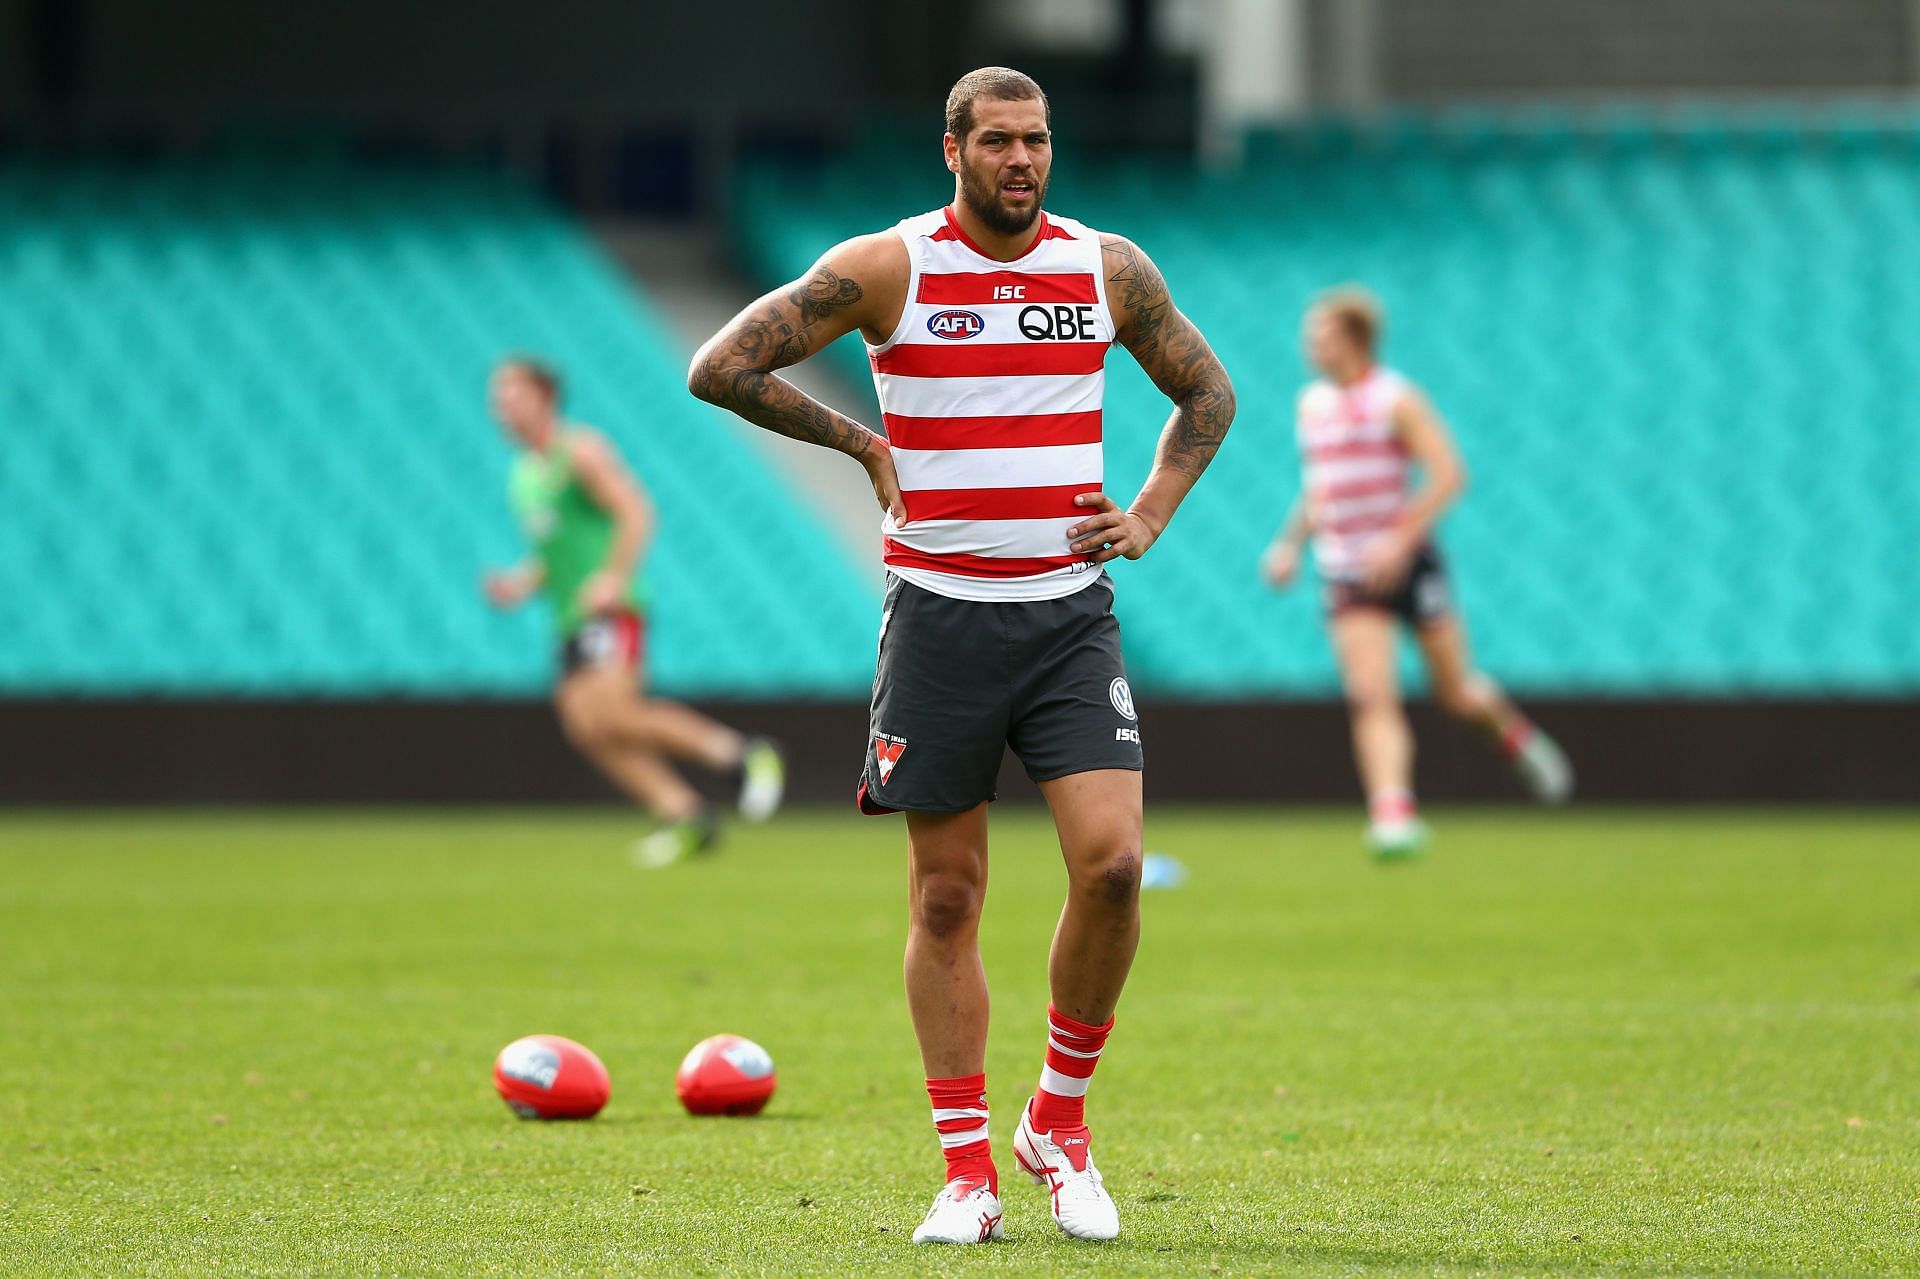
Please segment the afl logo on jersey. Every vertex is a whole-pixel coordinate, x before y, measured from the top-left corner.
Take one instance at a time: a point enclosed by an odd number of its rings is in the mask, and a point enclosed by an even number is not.
[[[969,310],[952,309],[938,312],[927,319],[927,328],[934,336],[951,341],[968,340],[984,332],[985,324],[983,318],[978,314]]]

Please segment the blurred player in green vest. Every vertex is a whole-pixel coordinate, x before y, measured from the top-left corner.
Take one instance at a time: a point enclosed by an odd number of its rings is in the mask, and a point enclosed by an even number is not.
[[[568,740],[619,787],[660,821],[660,828],[634,846],[635,860],[646,866],[662,866],[712,847],[718,831],[717,815],[669,762],[682,761],[738,778],[740,816],[750,821],[766,820],[778,807],[784,787],[784,767],[778,752],[765,739],[749,738],[676,702],[650,697],[644,691],[646,593],[637,574],[656,525],[655,510],[611,442],[596,430],[562,420],[559,375],[535,359],[515,356],[498,364],[489,383],[491,409],[520,451],[511,473],[509,497],[534,553],[520,566],[486,575],[485,594],[498,608],[515,608],[537,592],[550,601],[557,631],[560,674],[553,700]]]

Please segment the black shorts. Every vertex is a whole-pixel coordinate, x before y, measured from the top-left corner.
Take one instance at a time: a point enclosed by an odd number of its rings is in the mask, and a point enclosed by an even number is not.
[[[1358,582],[1330,581],[1325,584],[1325,609],[1329,619],[1354,609],[1371,608],[1391,613],[1416,629],[1434,624],[1452,613],[1452,592],[1443,561],[1433,544],[1427,542],[1418,549],[1406,575],[1397,588],[1384,594],[1374,594]]]
[[[559,656],[560,673],[563,679],[583,669],[611,667],[637,672],[643,665],[646,629],[644,616],[630,611],[623,611],[592,618],[563,640]]]
[[[1101,769],[1143,769],[1143,754],[1137,717],[1123,662],[1112,581],[1106,576],[1063,599],[999,603],[953,599],[890,576],[886,593],[870,733],[857,801],[864,812],[961,812],[992,799],[1002,758],[1009,745],[1035,782]]]

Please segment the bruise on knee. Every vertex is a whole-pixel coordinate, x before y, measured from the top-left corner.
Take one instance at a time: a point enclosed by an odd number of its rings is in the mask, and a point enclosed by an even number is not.
[[[978,919],[980,898],[974,885],[956,876],[940,875],[927,877],[916,889],[914,905],[914,916],[919,926],[933,937],[943,939],[951,937],[969,927]]]
[[[1094,861],[1075,873],[1072,878],[1075,893],[1082,899],[1098,904],[1104,908],[1124,908],[1137,901],[1140,881],[1141,861],[1138,851],[1128,848]]]

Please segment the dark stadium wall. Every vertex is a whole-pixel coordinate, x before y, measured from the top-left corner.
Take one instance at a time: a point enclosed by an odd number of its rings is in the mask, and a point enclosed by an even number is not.
[[[1837,89],[1886,90],[1913,86],[1920,72],[1915,9],[1907,0],[1552,0],[1377,0],[1378,78],[1395,100],[1546,94],[1755,94]]]
[[[814,117],[843,122],[878,107],[915,103],[977,60],[1012,56],[980,3],[902,4],[889,0],[747,0],[723,6],[656,0],[421,0],[383,5],[243,0],[0,0],[0,123],[30,119],[56,99],[73,115],[128,126],[203,125],[243,117],[282,122],[314,117],[426,127],[505,123],[516,117],[749,117],[771,124]],[[1337,10],[1361,13],[1371,97],[1394,102],[1532,94],[1758,93],[1823,89],[1887,90],[1916,85],[1920,28],[1911,0],[1489,0],[1311,0],[1312,40],[1323,44]],[[1346,100],[1335,84],[1319,83],[1314,90],[1322,103]],[[1316,65],[1334,60],[1327,48],[1314,48]],[[1126,42],[1107,54],[1124,61]]]
[[[555,117],[690,120],[706,114],[744,113],[772,120],[826,116],[844,119],[910,88],[920,98],[968,52],[966,6],[947,12],[874,0],[714,5],[617,0],[412,0],[403,4],[260,3],[256,0],[0,0],[0,69],[21,74],[0,75],[0,117],[18,119],[44,106],[45,91],[26,70],[36,64],[70,64],[75,82],[67,104],[78,116],[124,124],[337,121],[459,127]],[[46,15],[56,9],[70,17],[50,24]]]
[[[44,700],[0,702],[0,806],[616,803],[617,796],[562,741],[547,705],[528,702],[277,702]],[[1532,699],[1529,704],[1567,747],[1580,772],[1580,799],[1605,803],[1920,804],[1920,701],[1559,701]],[[1343,707],[1318,702],[1143,702],[1149,798],[1157,802],[1356,803]],[[729,722],[778,737],[788,749],[796,802],[848,803],[868,729],[865,706],[846,702],[735,703],[709,707]],[[1519,786],[1480,741],[1416,705],[1419,783],[1426,798],[1439,801],[1524,802]],[[1032,802],[1037,795],[1009,760],[1000,789],[1008,802]]]

